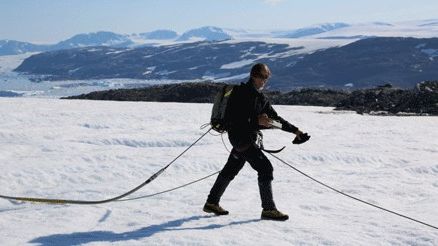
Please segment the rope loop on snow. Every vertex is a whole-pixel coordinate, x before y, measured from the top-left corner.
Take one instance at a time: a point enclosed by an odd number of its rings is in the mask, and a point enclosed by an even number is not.
[[[131,198],[121,199],[135,192],[151,182],[167,169],[172,164],[211,131],[211,128],[206,132],[176,157],[171,162],[154,174],[147,180],[133,189],[121,195],[109,199],[92,201],[74,200],[52,199],[41,198],[19,197],[0,195],[0,198],[11,200],[29,202],[36,202],[54,204],[78,204],[82,205],[99,204],[118,201],[116,202],[136,200],[150,197],[176,190],[188,186],[206,179],[219,173],[221,171],[217,171],[199,179],[190,182],[177,187],[152,194]],[[323,186],[337,193],[362,203],[384,211],[423,225],[438,230],[438,227],[394,211],[371,203],[343,192],[324,183],[303,172],[287,162],[273,154],[274,153],[266,152],[276,159],[302,175]],[[223,139],[223,134],[220,134],[222,141],[226,150],[230,152]],[[203,125],[201,129],[205,128],[207,126]]]
[[[141,184],[129,191],[121,195],[112,198],[101,200],[76,200],[56,199],[42,198],[24,197],[12,196],[0,195],[0,198],[17,201],[30,202],[44,203],[55,204],[72,204],[85,205],[100,204],[117,201],[135,192],[151,182],[155,179],[161,174],[171,165],[191,148],[210,132],[212,128],[210,128],[195,141],[176,157],[172,161],[155,173],[148,179]],[[178,188],[181,188],[188,185],[185,185]],[[207,177],[213,176],[212,174]],[[163,191],[159,194],[164,193]]]

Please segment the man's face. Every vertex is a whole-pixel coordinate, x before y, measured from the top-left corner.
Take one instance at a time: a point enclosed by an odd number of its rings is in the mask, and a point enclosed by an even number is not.
[[[258,78],[254,78],[254,85],[257,90],[262,90],[265,86],[269,78],[268,74],[267,76],[265,76],[261,78],[260,77]]]
[[[260,91],[261,90],[263,89],[269,78],[271,74],[270,70],[269,69],[266,65],[263,65],[259,72],[254,73],[255,76],[252,77],[253,83],[255,88]],[[251,74],[253,74],[253,71],[251,71]]]

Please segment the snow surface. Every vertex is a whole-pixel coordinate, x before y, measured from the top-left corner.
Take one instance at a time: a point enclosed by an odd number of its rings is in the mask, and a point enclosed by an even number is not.
[[[0,56],[0,76],[1,76],[5,73],[9,73],[17,67],[27,58],[36,53],[28,53],[24,54],[16,55]]]
[[[343,46],[358,40],[360,40],[356,38],[346,39],[327,39],[305,38],[294,39],[278,38],[251,38],[245,39],[244,38],[237,40],[230,40],[220,42],[222,43],[226,43],[230,44],[244,42],[264,42],[268,45],[273,44],[286,44],[290,47],[294,47],[297,48],[302,47],[302,49],[293,50],[286,53],[282,53],[282,56],[276,56],[279,57],[283,57],[289,55],[310,53],[320,49],[325,49],[338,46]]]
[[[421,49],[421,53],[422,52],[426,54],[431,58],[433,58],[438,57],[438,49]]]
[[[300,30],[318,28],[325,29],[329,26],[336,25],[340,23],[324,23],[293,29],[277,29],[263,30],[245,29],[217,28],[232,37],[231,42],[254,41],[261,41],[265,42],[287,44],[291,41],[302,39],[344,39],[344,42],[354,42],[360,38],[369,37],[404,37],[427,38],[438,37],[438,19],[431,19],[429,20],[418,20],[398,22],[389,23],[379,22],[351,23],[345,24],[349,26],[327,31],[319,34],[304,36],[300,38],[278,38],[279,34],[293,33]],[[182,43],[175,40],[146,40],[139,38],[137,39],[130,37],[133,42],[137,45],[149,44],[158,45],[169,45],[177,43]],[[197,42],[204,39],[195,38],[184,41],[183,43]]]
[[[267,245],[438,245],[438,231],[343,197],[294,172],[271,157],[274,168],[274,196],[279,209],[290,215],[290,220],[283,222],[263,221],[259,219],[261,212],[256,173],[247,164],[231,184],[220,203],[231,212],[228,216],[216,217],[203,213],[202,208],[214,178],[179,190],[146,199],[89,206],[73,205],[13,204],[6,200],[0,200],[0,245]],[[209,120],[211,104],[89,101],[27,98],[0,98],[0,194],[39,197],[95,200],[107,198],[123,193],[140,184],[179,154],[205,132],[198,127]],[[438,117],[384,117],[361,115],[345,111],[336,112],[324,107],[275,106],[278,113],[312,135],[310,142],[297,146],[291,144],[293,135],[276,130],[265,130],[265,146],[272,148],[288,146],[279,156],[304,172],[343,191],[373,203],[419,219],[436,226],[438,222],[438,140]],[[208,135],[153,182],[131,196],[135,197],[161,191],[202,177],[221,169],[228,155],[222,144],[220,137]]]
[[[234,69],[243,67],[247,65],[253,64],[255,60],[256,59],[245,59],[243,60],[234,62],[222,65],[220,68],[223,69]]]
[[[297,39],[266,38],[259,39],[251,38],[253,39],[248,39],[232,40],[222,41],[221,43],[233,44],[238,43],[245,41],[250,42],[265,42],[267,46],[274,44],[287,44],[291,48],[296,48],[285,52],[272,54],[268,53],[256,54],[250,52],[256,47],[251,47],[246,53],[241,56],[242,60],[229,63],[221,65],[221,69],[234,69],[242,67],[255,62],[256,60],[268,58],[282,58],[294,55],[301,54],[307,54],[312,53],[318,50],[330,48],[335,47],[343,46],[358,40],[359,39],[304,39],[306,38]],[[243,59],[248,55],[259,55],[255,58],[251,59]]]
[[[434,38],[438,36],[438,25],[436,24],[438,20],[421,20],[419,21],[409,21],[390,23],[381,23],[377,22],[369,23],[362,23],[354,24],[350,26],[333,30],[316,35],[308,36],[308,38],[326,38],[345,37],[343,38],[358,36],[370,37],[374,36],[377,37],[403,37],[426,38]]]

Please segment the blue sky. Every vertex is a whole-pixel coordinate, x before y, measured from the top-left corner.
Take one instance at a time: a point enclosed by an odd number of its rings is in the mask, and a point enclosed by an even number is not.
[[[54,43],[80,33],[93,32],[103,30],[126,34],[146,32],[158,29],[171,29],[181,33],[189,29],[209,25],[230,28],[263,29],[293,29],[321,23],[334,22],[360,23],[377,21],[392,22],[408,20],[438,19],[438,0],[368,0],[364,1],[332,0],[221,0],[214,1],[206,0],[0,0],[0,39],[10,39],[40,43]]]

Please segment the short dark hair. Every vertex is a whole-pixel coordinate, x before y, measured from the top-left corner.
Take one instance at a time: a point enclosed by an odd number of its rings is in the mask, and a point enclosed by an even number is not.
[[[267,65],[262,63],[257,63],[251,68],[250,77],[252,78],[256,78],[267,79],[271,76],[271,72]]]

